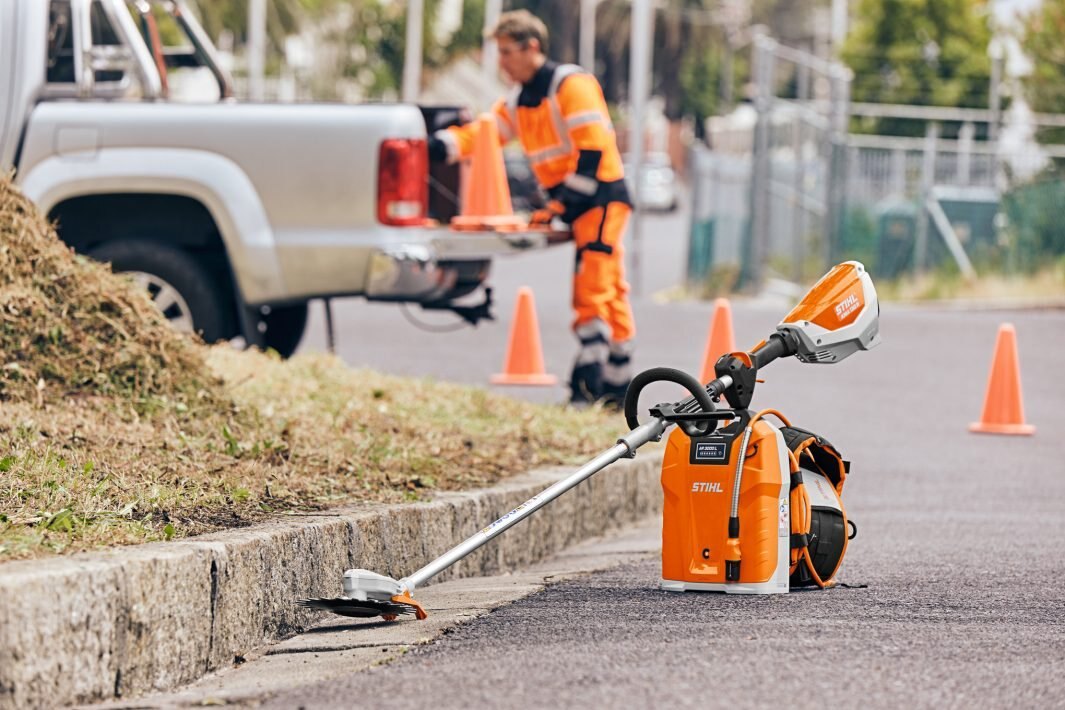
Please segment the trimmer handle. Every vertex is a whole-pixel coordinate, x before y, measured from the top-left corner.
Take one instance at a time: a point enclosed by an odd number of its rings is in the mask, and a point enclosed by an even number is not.
[[[796,353],[790,334],[777,332],[773,334],[746,355],[748,362],[745,373],[723,374],[704,385],[688,373],[672,368],[659,367],[647,370],[634,377],[626,392],[624,407],[626,422],[631,430],[640,426],[637,416],[638,400],[642,391],[648,384],[658,381],[669,381],[683,386],[691,393],[690,397],[673,404],[670,409],[678,415],[715,412],[715,400],[726,393],[731,396],[736,393],[728,388],[736,384],[735,376],[751,380],[745,384],[748,390],[753,389],[754,375],[758,369],[778,359]],[[677,425],[690,437],[703,436],[714,429],[713,420],[722,417],[705,417],[711,422],[708,426],[697,420],[676,420]],[[732,359],[744,356],[737,352]]]
[[[709,385],[705,388],[696,378],[685,372],[673,368],[659,367],[641,372],[633,378],[626,392],[624,403],[624,415],[631,430],[641,426],[637,416],[639,397],[642,391],[647,385],[657,381],[670,381],[685,387],[692,395],[691,401],[697,402],[705,412],[714,412],[715,406],[708,389]],[[692,437],[701,436],[709,431],[706,427],[700,427],[698,423],[693,421],[681,421],[677,423],[687,435]]]

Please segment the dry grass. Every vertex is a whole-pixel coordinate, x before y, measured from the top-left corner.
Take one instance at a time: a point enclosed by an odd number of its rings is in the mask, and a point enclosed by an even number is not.
[[[1049,263],[1034,274],[1021,274],[1010,276],[999,274],[982,274],[976,279],[968,280],[955,272],[933,272],[917,277],[905,277],[898,280],[877,284],[878,293],[885,300],[901,302],[920,302],[942,300],[967,300],[989,302],[1060,301],[1065,298],[1065,259]]]
[[[618,415],[526,404],[479,389],[350,370],[333,357],[305,356],[285,362],[260,352],[237,352],[226,346],[209,347],[171,332],[140,289],[96,265],[73,256],[8,181],[0,180],[0,555],[0,561],[187,536],[246,524],[290,511],[311,510],[355,502],[391,502],[422,499],[436,490],[476,487],[539,465],[576,462],[610,445],[623,425]]]

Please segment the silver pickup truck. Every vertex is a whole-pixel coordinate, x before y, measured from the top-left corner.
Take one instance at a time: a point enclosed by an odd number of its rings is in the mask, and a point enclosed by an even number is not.
[[[412,105],[327,105],[241,104],[232,100],[231,82],[204,32],[182,0],[3,0],[0,4],[0,172],[12,171],[23,192],[57,225],[60,237],[78,251],[107,262],[144,283],[174,326],[200,332],[208,342],[243,335],[247,341],[291,354],[303,334],[310,299],[351,295],[455,310],[470,321],[486,316],[489,302],[458,307],[453,301],[483,286],[493,257],[543,245],[543,236],[452,232],[429,221],[426,113]],[[169,99],[172,77],[189,68],[208,75],[217,86],[214,102],[184,103]]]

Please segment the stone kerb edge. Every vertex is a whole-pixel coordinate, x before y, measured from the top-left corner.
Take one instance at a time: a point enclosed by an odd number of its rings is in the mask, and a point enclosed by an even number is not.
[[[86,702],[174,688],[232,663],[237,656],[311,626],[322,614],[294,606],[296,598],[337,595],[341,570],[361,566],[400,578],[569,473],[570,468],[535,471],[482,491],[441,494],[434,501],[274,523],[173,543],[162,543],[35,562],[17,562],[0,566],[0,708],[34,707]],[[657,451],[617,464],[578,487],[433,580],[493,574],[526,566],[584,539],[603,534],[661,511],[658,477],[662,454]]]

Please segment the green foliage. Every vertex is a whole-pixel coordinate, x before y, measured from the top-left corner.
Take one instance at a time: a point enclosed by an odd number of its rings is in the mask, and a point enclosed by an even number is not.
[[[987,20],[987,3],[981,0],[860,0],[855,16],[857,20],[844,45],[842,57],[855,73],[852,94],[853,101],[985,108],[988,104],[990,61],[987,50],[991,35]],[[902,135],[923,135],[924,127],[920,122],[885,119],[867,119],[854,126],[856,130]]]
[[[357,5],[352,22],[331,38],[349,49],[340,58],[337,69],[340,75],[357,79],[368,96],[376,98],[388,97],[400,89],[406,48],[407,2],[396,3],[389,0],[365,0]],[[430,71],[446,65],[456,57],[481,46],[485,12],[485,0],[468,0],[463,3],[462,25],[449,37],[439,38],[434,30],[441,0],[424,0],[422,40],[423,69]]]
[[[1033,110],[1040,112],[1065,112],[1065,43],[1061,42],[1065,34],[1065,0],[1043,0],[1042,6],[1024,19],[1022,43],[1026,54],[1033,64],[1033,72],[1022,80],[1026,97]]]
[[[284,37],[298,31],[300,18],[306,12],[321,14],[335,6],[337,0],[268,0],[266,4],[267,16],[267,36],[274,50],[283,46]],[[223,29],[232,32],[239,43],[247,40],[248,28],[249,0],[193,0],[204,28],[211,37],[217,38]]]
[[[717,112],[722,102],[720,94],[721,76],[721,56],[716,52],[695,50],[688,53],[684,58],[680,68],[679,77],[680,92],[679,107],[680,114],[693,116],[696,120],[697,131],[701,132],[704,120]]]
[[[1019,187],[1005,196],[1003,200],[1004,211],[1008,218],[1007,234],[1009,238],[1009,247],[1005,262],[1011,270],[1031,273],[1047,263],[1047,257],[1060,257],[1065,254],[1065,231],[1061,224],[1061,207],[1065,202],[1065,182],[1060,179],[1049,179]]]
[[[1021,41],[1025,53],[1034,66],[1030,74],[1021,79],[1026,99],[1034,111],[1052,113],[1065,113],[1065,44],[1061,41],[1065,33],[1065,0],[1043,0],[1042,5],[1024,18]],[[1065,142],[1065,132],[1061,129],[1044,129],[1039,132],[1039,138],[1047,142]]]
[[[463,5],[461,25],[451,37],[446,49],[449,56],[454,56],[459,53],[481,47],[483,42],[483,34],[485,19],[485,0],[464,0]]]

